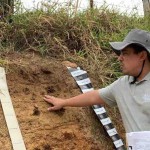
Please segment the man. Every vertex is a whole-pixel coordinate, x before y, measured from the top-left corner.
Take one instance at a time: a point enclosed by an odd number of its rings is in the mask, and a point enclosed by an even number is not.
[[[67,99],[56,98],[51,96],[45,95],[44,100],[54,105],[47,109],[51,111],[53,110],[57,110],[67,106],[74,107],[100,105],[105,103],[111,106],[118,105],[123,121],[125,128],[127,133],[137,131],[150,131],[150,32],[145,31],[137,29],[132,29],[128,34],[122,42],[109,42],[115,52],[118,56],[118,60],[120,61],[122,70],[125,76],[121,77],[113,83],[105,88],[88,92],[71,98]]]

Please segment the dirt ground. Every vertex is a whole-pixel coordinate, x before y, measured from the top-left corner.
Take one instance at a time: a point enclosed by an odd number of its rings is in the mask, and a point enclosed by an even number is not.
[[[80,91],[74,80],[69,73],[66,68],[63,64],[61,60],[56,59],[52,58],[43,58],[39,56],[32,53],[20,53],[12,52],[14,53],[2,54],[1,57],[1,66],[5,67],[7,82],[10,94],[19,124],[23,137],[27,150],[113,150],[114,148],[112,142],[99,122],[96,117],[92,110],[88,107],[84,108],[72,108],[68,107],[56,112],[50,112],[46,110],[50,105],[43,100],[43,96],[47,94],[59,97],[66,98],[77,95]],[[9,136],[4,117],[1,105],[0,106],[0,150],[12,150],[11,142]],[[120,122],[117,115],[116,116],[118,123]],[[120,132],[124,131],[122,129]]]

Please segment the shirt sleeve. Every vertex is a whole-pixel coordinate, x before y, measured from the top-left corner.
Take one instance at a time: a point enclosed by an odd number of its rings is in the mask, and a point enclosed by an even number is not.
[[[116,94],[115,95],[119,82],[119,80],[117,80],[108,86],[104,88],[100,89],[99,90],[99,95],[103,100],[104,102],[110,106],[116,106],[117,104],[115,96]]]

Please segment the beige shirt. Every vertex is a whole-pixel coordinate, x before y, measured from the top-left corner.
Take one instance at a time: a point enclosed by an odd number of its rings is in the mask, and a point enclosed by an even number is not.
[[[123,121],[126,131],[126,132],[143,131],[150,131],[150,73],[148,73],[143,80],[134,84],[131,84],[132,80],[133,82],[133,77],[129,76],[124,76],[120,78],[110,85],[105,88],[100,89],[99,92],[100,96],[108,105],[113,106],[118,105]]]

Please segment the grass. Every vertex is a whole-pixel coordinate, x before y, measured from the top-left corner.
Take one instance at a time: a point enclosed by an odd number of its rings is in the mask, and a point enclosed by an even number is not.
[[[149,17],[145,18],[139,17],[135,14],[128,16],[125,14],[121,14],[115,10],[111,10],[106,7],[106,4],[100,8],[90,9],[85,9],[87,10],[77,12],[77,5],[75,5],[75,10],[71,4],[60,6],[56,3],[43,3],[40,8],[36,8],[32,11],[28,11],[23,12],[23,7],[19,1],[17,1],[15,15],[12,16],[13,22],[10,24],[6,22],[0,22],[0,47],[1,51],[12,51],[10,50],[19,51],[32,51],[39,52],[42,56],[49,55],[49,56],[63,59],[67,59],[77,63],[88,70],[92,76],[97,76],[98,82],[104,86],[108,84],[117,78],[121,75],[119,67],[114,54],[113,54],[109,45],[109,41],[121,41],[128,32],[129,31],[134,28],[138,28],[148,30],[150,31],[149,21],[150,22]]]

